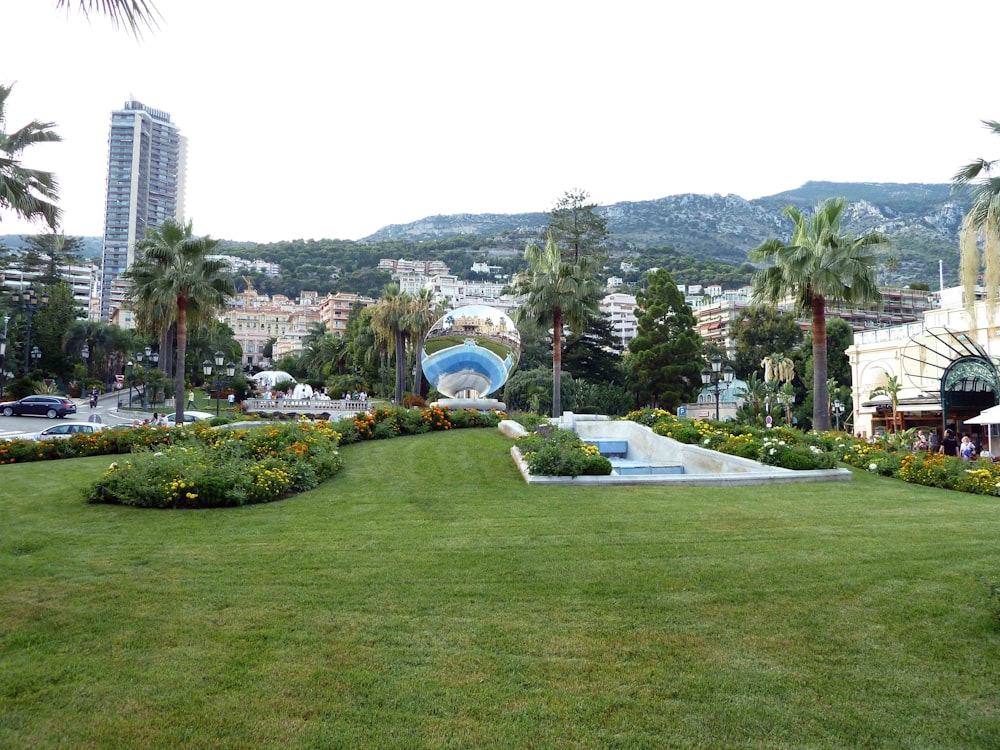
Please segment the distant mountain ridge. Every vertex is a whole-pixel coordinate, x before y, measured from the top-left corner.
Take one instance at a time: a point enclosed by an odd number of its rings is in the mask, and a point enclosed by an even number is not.
[[[780,211],[791,204],[808,214],[821,199],[843,197],[849,201],[843,229],[847,234],[881,231],[893,239],[892,253],[899,260],[898,277],[936,278],[938,259],[944,259],[950,278],[957,275],[957,237],[962,218],[969,205],[968,197],[954,194],[949,184],[847,183],[811,181],[796,189],[752,200],[735,195],[680,194],[652,200],[621,202],[599,207],[598,211],[605,216],[616,248],[626,254],[629,248],[669,247],[681,253],[737,263],[745,262],[749,251],[771,237],[789,238],[791,223]],[[502,238],[508,242],[517,237],[538,238],[548,219],[548,213],[468,214],[431,216],[411,223],[388,225],[361,241],[365,242],[430,240],[460,235]]]
[[[937,281],[939,259],[943,261],[946,281],[955,282],[958,272],[958,230],[970,203],[968,195],[954,194],[949,184],[893,183],[849,183],[810,181],[798,188],[751,201],[736,195],[680,194],[652,200],[620,202],[597,208],[608,219],[612,255],[624,255],[652,248],[668,248],[682,254],[737,264],[745,263],[749,251],[771,237],[788,239],[792,223],[781,214],[784,207],[792,204],[808,215],[819,201],[832,197],[843,197],[849,201],[843,230],[850,235],[879,230],[894,240],[890,251],[898,265],[883,278],[887,282]],[[550,216],[545,211],[513,214],[462,214],[430,216],[410,223],[388,225],[362,240],[358,244],[409,243],[458,237],[470,237],[470,247],[500,256],[519,255],[528,241],[539,241]],[[87,257],[100,261],[101,238],[84,238]],[[12,248],[21,247],[20,235],[0,235],[0,243]],[[223,246],[251,250],[255,243],[223,242]]]

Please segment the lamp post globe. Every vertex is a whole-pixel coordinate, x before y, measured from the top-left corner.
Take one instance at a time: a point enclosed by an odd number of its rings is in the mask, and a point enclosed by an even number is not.
[[[832,410],[834,414],[836,422],[836,430],[839,431],[840,429],[840,425],[839,421],[841,416],[845,410],[845,406],[843,402],[839,400],[834,400],[832,406]]]
[[[711,368],[706,367],[701,370],[701,377],[703,385],[712,387],[715,403],[716,421],[720,421],[720,404],[721,394],[724,389],[732,382],[735,376],[735,371],[729,364],[722,368],[722,357],[716,353],[709,360]]]

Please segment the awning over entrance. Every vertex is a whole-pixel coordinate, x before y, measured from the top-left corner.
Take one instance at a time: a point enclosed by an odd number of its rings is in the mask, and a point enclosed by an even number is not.
[[[911,339],[901,353],[904,373],[911,384],[925,393],[937,395],[943,425],[970,417],[997,403],[1000,392],[1000,376],[996,364],[986,351],[968,334],[941,327],[927,330]]]

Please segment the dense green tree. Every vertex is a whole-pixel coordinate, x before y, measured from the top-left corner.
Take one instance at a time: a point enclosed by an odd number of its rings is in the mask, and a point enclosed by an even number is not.
[[[596,382],[585,380],[575,380],[577,405],[575,411],[582,413],[612,415],[621,416],[631,410],[634,404],[634,397],[622,386],[612,382]]]
[[[5,114],[12,87],[0,84],[0,209],[12,211],[16,216],[29,221],[44,220],[53,230],[57,227],[62,213],[56,204],[59,198],[58,184],[54,175],[49,172],[27,168],[21,162],[22,153],[29,147],[40,143],[61,141],[61,137],[53,130],[55,123],[33,121],[13,132],[7,132]]]
[[[209,315],[225,306],[226,298],[236,292],[226,272],[227,262],[220,260],[210,260],[206,257],[216,251],[217,241],[208,237],[192,238],[190,222],[186,227],[169,220],[158,229],[150,231],[137,247],[137,260],[124,276],[131,283],[128,295],[138,308],[168,312],[161,325],[176,321],[176,363],[173,388],[178,422],[182,419],[185,400],[185,367],[190,315],[193,320]]]
[[[64,352],[62,344],[67,332],[83,312],[73,298],[71,289],[65,281],[44,286],[43,290],[48,294],[48,304],[40,308],[34,313],[32,331],[32,346],[38,346],[43,355],[39,363],[39,369],[64,380],[70,376],[74,362],[79,361],[79,354],[74,352],[71,357]]]
[[[842,386],[852,386],[852,370],[847,351],[853,344],[854,336],[853,330],[848,322],[840,318],[832,317],[827,321],[827,379],[834,379]],[[808,372],[811,372],[813,368],[809,368]]]
[[[551,212],[548,224],[548,234],[560,248],[564,260],[576,264],[585,256],[598,260],[603,258],[608,237],[607,220],[597,213],[597,204],[589,201],[590,196],[586,191],[576,189],[565,192]]]
[[[525,318],[517,321],[517,326],[520,337],[521,350],[517,365],[517,369],[535,369],[539,367],[551,367],[551,360],[552,356],[550,342],[547,332],[536,321]]]
[[[754,305],[740,311],[731,323],[730,335],[736,345],[732,363],[738,378],[745,379],[752,373],[761,369],[761,360],[775,353],[790,353],[801,345],[803,338],[803,333],[795,315],[783,313],[771,306],[761,305]]]
[[[560,385],[562,364],[563,325],[575,331],[583,331],[589,319],[598,314],[599,307],[598,298],[600,287],[594,275],[591,261],[584,256],[579,263],[563,263],[551,233],[544,248],[531,244],[526,249],[524,254],[530,268],[521,277],[515,287],[515,293],[523,296],[523,302],[514,315],[516,321],[530,319],[544,329],[551,325],[552,335],[552,417],[558,417],[562,414]]]
[[[527,370],[517,370],[510,377],[504,387],[504,401],[509,411],[526,411],[538,414],[554,414],[552,401],[553,387],[553,371],[545,366]],[[576,410],[577,384],[573,377],[567,373],[560,381],[560,401],[568,411]]]
[[[754,300],[776,304],[789,295],[793,298],[799,310],[811,312],[812,326],[814,381],[813,428],[826,431],[830,429],[830,416],[827,410],[827,344],[826,299],[852,304],[876,301],[880,298],[875,277],[876,258],[872,250],[889,242],[885,235],[875,232],[867,233],[857,238],[840,234],[846,200],[837,198],[819,203],[811,222],[794,206],[786,207],[783,212],[794,224],[791,240],[787,243],[777,239],[769,239],[751,252],[751,259],[771,264],[754,275]]]
[[[610,321],[603,315],[599,313],[587,321],[586,328],[582,331],[570,331],[567,335],[562,360],[563,371],[571,374],[578,380],[586,380],[596,383],[623,384],[623,373],[621,367],[621,343],[616,337]]]
[[[46,232],[42,234],[35,234],[24,238],[26,247],[21,257],[21,264],[26,271],[30,269],[40,274],[38,280],[44,284],[54,284],[62,279],[62,269],[71,265],[82,263],[83,240],[78,237],[71,237],[55,232]]]
[[[87,378],[96,378],[108,383],[113,354],[115,349],[117,327],[105,322],[86,319],[74,321],[65,334],[62,343],[63,351],[71,357],[80,356],[84,346],[87,345],[88,355],[86,359]]]
[[[639,401],[673,411],[680,404],[691,401],[701,388],[702,341],[695,328],[696,319],[668,272],[660,269],[648,275],[648,285],[646,290],[637,294],[636,316],[638,320],[638,334],[630,343],[626,363],[630,385]]]
[[[242,347],[236,339],[234,330],[226,323],[211,316],[190,316],[186,357],[186,372],[202,372],[206,359],[214,364],[216,352],[222,352],[224,363],[231,362],[235,364],[237,371],[242,371]]]

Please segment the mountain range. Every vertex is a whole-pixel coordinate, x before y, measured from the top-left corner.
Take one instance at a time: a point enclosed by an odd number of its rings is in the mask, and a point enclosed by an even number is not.
[[[954,283],[958,274],[958,231],[970,201],[967,195],[955,194],[949,184],[845,183],[814,181],[793,190],[751,200],[735,195],[679,194],[653,200],[621,202],[596,208],[606,218],[611,236],[609,251],[614,256],[640,255],[655,258],[657,249],[669,249],[678,253],[735,264],[745,263],[748,252],[772,236],[788,240],[792,224],[782,213],[783,208],[792,204],[807,214],[818,202],[831,197],[843,197],[849,202],[842,231],[853,235],[878,230],[893,239],[881,277],[887,283],[922,281],[936,286],[939,261],[943,261],[945,280]],[[526,242],[540,240],[550,215],[546,212],[509,214],[461,214],[430,216],[410,223],[388,225],[358,242],[362,244],[397,243],[390,252],[399,253],[399,243],[416,245],[423,241],[463,237],[469,240],[468,246],[489,255],[510,257],[522,253]],[[85,255],[100,260],[101,238],[84,237]],[[224,243],[245,256],[254,254],[253,243]],[[0,236],[0,244],[16,249],[22,245],[20,235]]]
[[[886,254],[895,258],[888,275],[897,281],[918,280],[929,282],[937,279],[939,259],[944,261],[945,276],[953,281],[957,278],[958,250],[958,231],[970,201],[968,196],[954,194],[950,184],[842,183],[813,181],[789,191],[751,200],[735,195],[680,194],[653,200],[622,202],[598,207],[597,211],[607,219],[613,254],[627,254],[631,250],[670,248],[677,252],[734,263],[746,262],[748,252],[772,236],[788,240],[792,224],[781,212],[785,206],[793,205],[808,214],[818,202],[831,197],[842,197],[849,201],[842,230],[850,235],[879,230],[894,241]],[[550,216],[546,213],[466,214],[432,216],[411,223],[388,225],[362,241],[373,243],[383,241],[418,241],[462,235],[492,238],[495,242],[522,246],[525,238],[539,238]]]

